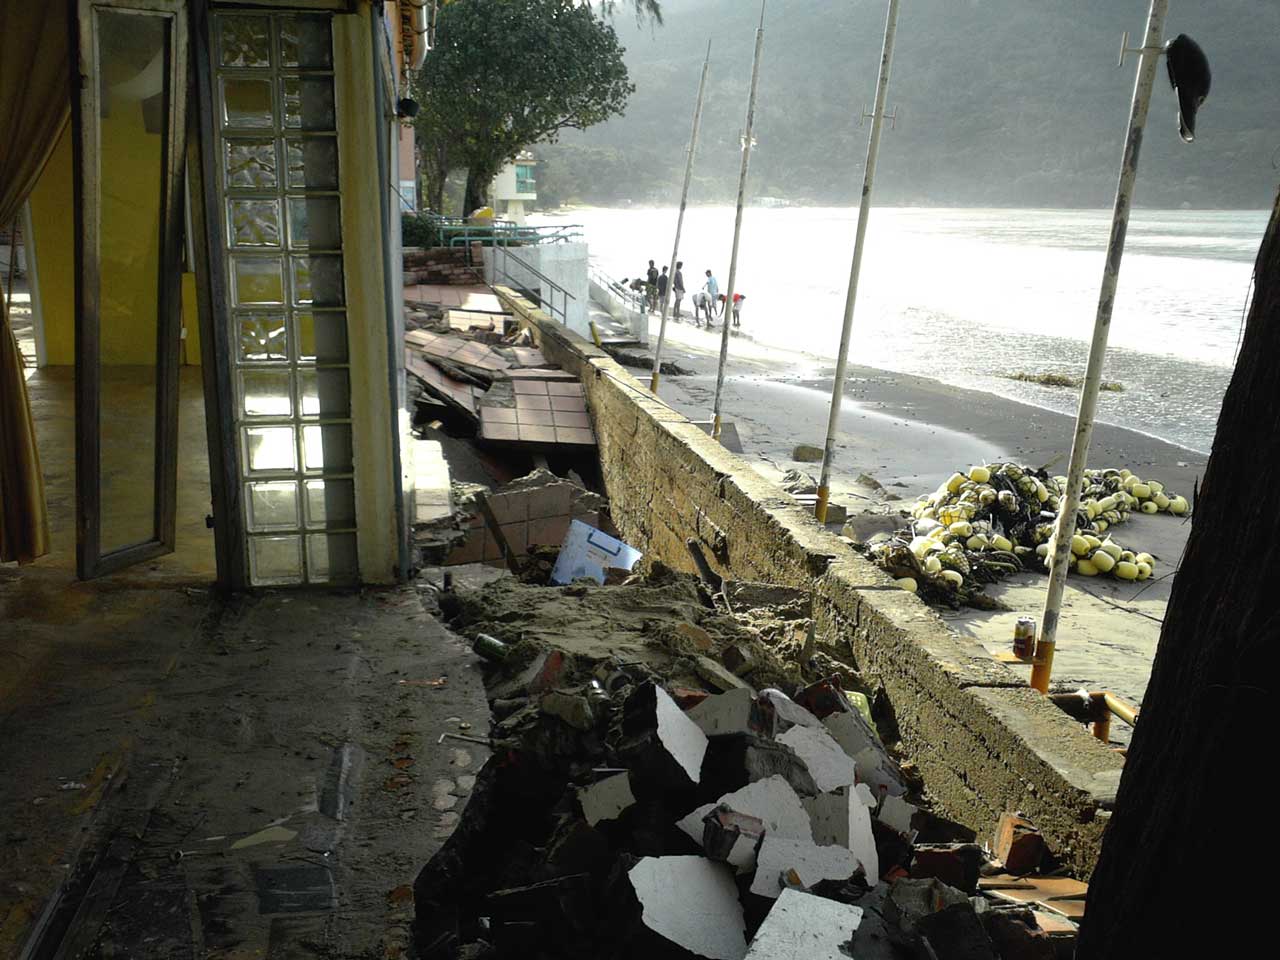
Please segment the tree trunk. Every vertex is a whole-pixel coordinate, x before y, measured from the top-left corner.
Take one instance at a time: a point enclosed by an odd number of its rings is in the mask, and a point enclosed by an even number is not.
[[[469,216],[475,210],[486,205],[493,173],[477,167],[473,166],[468,168],[463,212],[464,216]]]
[[[1273,883],[1270,788],[1264,786],[1276,748],[1269,732],[1275,726],[1277,647],[1280,642],[1280,606],[1276,594],[1280,562],[1280,522],[1274,486],[1280,471],[1280,201],[1279,197],[1256,260],[1254,295],[1235,371],[1222,406],[1211,454],[1195,506],[1191,532],[1171,594],[1149,684],[1090,891],[1076,959],[1204,956],[1244,956],[1266,951],[1269,892]]]

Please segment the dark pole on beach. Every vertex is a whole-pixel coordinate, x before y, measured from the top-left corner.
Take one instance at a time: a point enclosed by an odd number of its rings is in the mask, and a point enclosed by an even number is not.
[[[730,335],[730,324],[735,288],[738,255],[750,155],[753,145],[753,129],[760,62],[764,35],[763,27],[766,0],[762,0],[760,22],[757,31],[749,97],[742,143],[742,156],[737,198],[735,224],[725,302],[725,310],[722,316],[722,340],[719,358],[716,387],[714,399],[712,436],[716,441],[720,439],[722,398]]]
[[[685,174],[667,283],[661,306],[659,335],[655,351],[650,388],[656,394],[659,384],[661,360],[668,317],[668,313],[677,267],[680,240],[687,203],[700,125],[706,80],[708,75],[711,40],[709,40],[700,79],[693,119]]]
[[[825,524],[830,490],[830,477],[841,406],[866,231],[870,213],[872,190],[878,157],[899,9],[899,0],[890,0],[887,18],[865,167],[853,258],[848,286],[823,459],[815,508],[815,518]]]
[[[1144,42],[1138,51],[1129,51],[1122,42],[1121,64],[1127,52],[1139,52],[1140,58],[1114,207],[1114,211],[1094,329],[1079,406],[1067,482],[1055,528],[1047,593],[1031,677],[1031,686],[1047,694],[1052,668],[1058,623],[1082,492],[1081,487],[1087,460],[1123,252],[1139,158],[1159,58],[1163,50],[1161,39],[1169,0],[1152,0]]]

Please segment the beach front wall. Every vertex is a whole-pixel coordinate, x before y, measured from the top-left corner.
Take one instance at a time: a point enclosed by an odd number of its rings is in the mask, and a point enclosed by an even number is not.
[[[605,353],[560,325],[510,291],[498,286],[498,293],[533,335],[546,357],[581,377],[599,444],[600,461],[613,519],[628,543],[677,570],[695,570],[685,541],[695,539],[713,566],[727,576],[814,588],[819,641],[851,651],[863,676],[885,686],[905,748],[918,766],[940,811],[988,838],[1001,812],[1019,810],[1039,825],[1054,852],[1080,876],[1087,877],[1094,866],[1123,761],[976,644],[954,635],[921,600],[894,587],[891,579],[818,524],[789,497],[651,393]]]

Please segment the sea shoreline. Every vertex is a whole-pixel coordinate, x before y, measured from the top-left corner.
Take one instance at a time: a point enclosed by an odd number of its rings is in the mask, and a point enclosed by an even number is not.
[[[851,365],[842,409],[832,481],[833,501],[846,505],[861,535],[903,524],[903,512],[917,496],[931,492],[955,470],[1003,458],[1065,474],[1075,419],[1065,414],[927,378]],[[1058,689],[1107,689],[1138,705],[1145,693],[1164,611],[1191,524],[1167,515],[1135,515],[1114,533],[1119,541],[1157,556],[1156,580],[1132,585],[1109,579],[1070,577],[1062,617],[1054,681]],[[794,462],[791,454],[796,443],[823,445],[832,385],[827,362],[802,352],[778,350],[732,336],[722,406],[724,419],[735,424],[743,445],[743,457],[765,476],[778,481],[789,468],[817,475],[819,464]],[[1095,430],[1089,463],[1095,467],[1127,467],[1191,499],[1208,457],[1125,427],[1100,423]],[[669,324],[664,359],[674,360],[687,375],[663,377],[658,394],[676,410],[697,421],[710,419],[721,329],[708,332],[684,323]],[[951,628],[982,643],[992,652],[1007,648],[1018,615],[1039,616],[1046,579],[1040,571],[1028,570],[986,590],[1009,608],[1003,611],[939,611]],[[1126,743],[1129,732],[1116,726],[1115,739]]]

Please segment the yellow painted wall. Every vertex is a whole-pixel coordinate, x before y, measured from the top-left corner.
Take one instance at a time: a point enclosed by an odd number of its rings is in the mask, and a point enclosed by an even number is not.
[[[48,363],[52,365],[70,365],[74,363],[74,292],[75,288],[73,179],[72,172],[72,134],[68,126],[59,141],[29,199],[40,287],[41,303]]]
[[[128,137],[108,137],[102,158],[103,172],[102,324],[103,363],[112,364],[154,364],[156,335],[154,314],[159,239],[153,220],[160,184],[158,135],[146,133],[138,110],[119,110],[113,120],[128,127]],[[71,134],[69,128],[63,135],[30,198],[35,250],[38,264],[48,365],[74,364],[74,214]],[[182,317],[186,332],[182,362],[196,366],[201,362],[193,273],[182,274]]]

